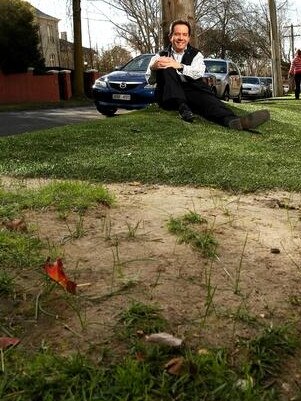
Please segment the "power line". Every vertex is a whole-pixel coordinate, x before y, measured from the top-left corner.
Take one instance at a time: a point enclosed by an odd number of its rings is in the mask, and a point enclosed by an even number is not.
[[[290,26],[284,26],[284,28],[290,28],[290,35],[283,36],[289,38],[290,38],[291,44],[291,48],[293,53],[295,50],[295,44],[294,46],[295,40],[294,42],[295,37],[300,37],[301,35],[301,34],[295,34],[294,32],[294,28],[296,28],[301,27],[301,25],[295,25],[291,24]]]

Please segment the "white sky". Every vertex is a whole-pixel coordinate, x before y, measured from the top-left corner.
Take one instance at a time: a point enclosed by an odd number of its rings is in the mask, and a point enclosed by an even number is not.
[[[108,20],[111,19],[116,23],[125,21],[124,17],[118,16],[115,9],[109,6],[100,0],[81,0],[82,18],[82,32],[83,46],[101,49],[107,49],[111,47],[115,44],[122,44],[120,40],[115,34],[113,24]],[[45,13],[60,19],[59,26],[59,32],[67,31],[68,40],[73,41],[72,20],[70,6],[71,0],[26,0],[32,5]],[[294,25],[301,25],[301,0],[290,0],[290,10],[291,19],[290,23]],[[295,37],[295,47],[301,48],[301,37]],[[295,29],[295,34],[301,34],[301,26]],[[261,2],[265,3],[266,0],[249,0],[255,2]],[[89,37],[90,30],[90,39]]]
[[[116,23],[124,21],[124,19],[116,14],[116,10],[105,4],[100,0],[81,0],[82,32],[82,38],[83,46],[101,49],[102,48],[106,49],[115,44],[121,44],[114,31],[114,25],[108,20],[111,19]],[[59,26],[59,32],[66,31],[68,40],[73,42],[72,17],[72,13],[71,0],[27,0],[30,4],[47,14],[60,19]]]

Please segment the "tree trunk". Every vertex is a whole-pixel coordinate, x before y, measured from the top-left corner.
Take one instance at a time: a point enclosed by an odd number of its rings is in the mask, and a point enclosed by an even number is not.
[[[162,0],[162,25],[164,45],[166,47],[169,43],[168,33],[170,24],[173,20],[180,19],[187,20],[191,24],[192,32],[190,44],[195,45],[195,17],[194,0]]]
[[[282,96],[283,94],[282,76],[281,67],[280,43],[278,29],[277,18],[276,5],[274,0],[269,0],[270,27],[271,46],[272,62],[273,89],[273,96]]]
[[[81,20],[81,0],[73,0],[72,4],[73,10],[73,20],[74,42],[74,91],[73,96],[79,98],[84,97],[84,69],[83,56],[82,43]]]

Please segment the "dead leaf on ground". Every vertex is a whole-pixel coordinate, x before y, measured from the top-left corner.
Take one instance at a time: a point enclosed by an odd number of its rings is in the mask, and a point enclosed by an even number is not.
[[[173,358],[165,364],[164,368],[168,371],[167,372],[173,375],[179,375],[183,372],[184,362],[184,358],[182,357],[177,357]]]
[[[24,232],[28,232],[27,226],[24,220],[22,219],[14,219],[12,220],[8,220],[3,222],[3,224],[7,229],[11,231]]]
[[[50,262],[50,258],[48,258],[45,263],[44,268],[47,275],[53,280],[62,286],[67,291],[73,294],[77,293],[76,292],[76,288],[77,284],[74,282],[68,279],[68,278],[64,272],[63,267],[63,263],[61,259],[62,258],[57,258],[57,260],[53,263]]]
[[[21,339],[9,337],[0,337],[0,349],[3,350],[7,349],[10,346],[14,346],[18,344],[19,344],[20,340]]]

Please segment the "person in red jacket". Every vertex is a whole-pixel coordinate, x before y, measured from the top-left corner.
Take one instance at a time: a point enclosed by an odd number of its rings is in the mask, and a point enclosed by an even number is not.
[[[289,72],[289,76],[294,76],[295,84],[295,98],[298,99],[299,99],[300,93],[301,73],[301,50],[299,49],[298,49],[295,54],[295,56],[291,63],[290,69]]]

